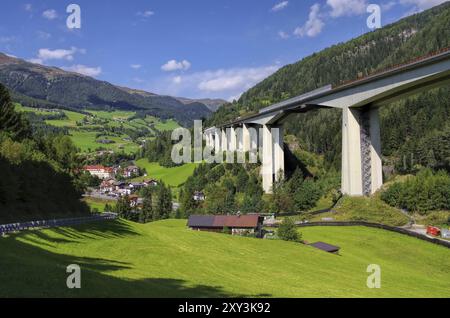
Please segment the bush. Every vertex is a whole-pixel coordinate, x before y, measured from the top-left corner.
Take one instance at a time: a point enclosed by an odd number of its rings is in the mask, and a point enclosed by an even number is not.
[[[283,222],[279,226],[277,234],[280,239],[287,241],[292,241],[297,242],[301,241],[301,235],[297,230],[296,226],[292,218],[284,218]]]
[[[308,179],[303,182],[295,193],[294,199],[296,211],[305,211],[310,209],[314,207],[322,195],[322,191],[319,184],[310,179]]]
[[[447,172],[441,171],[434,173],[430,169],[425,169],[417,174],[417,176],[411,177],[404,182],[399,182],[395,183],[386,190],[382,192],[381,196],[382,200],[392,206],[404,209],[413,212],[418,212],[424,215],[427,211],[438,210],[450,210],[450,177]]]

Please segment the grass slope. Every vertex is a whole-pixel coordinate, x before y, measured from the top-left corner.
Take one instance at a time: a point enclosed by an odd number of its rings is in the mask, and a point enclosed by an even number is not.
[[[140,181],[146,179],[153,178],[157,180],[161,180],[168,185],[173,187],[177,187],[182,184],[193,174],[194,170],[198,165],[197,163],[193,163],[185,164],[181,166],[170,168],[163,167],[158,164],[154,162],[150,162],[146,159],[141,159],[136,161],[137,166],[141,168],[145,168],[147,172],[148,176],[136,178],[135,181]]]
[[[309,219],[312,221],[321,221],[322,218],[330,217],[337,221],[362,221],[378,223],[395,226],[402,226],[407,224],[409,219],[397,209],[389,206],[376,196],[374,197],[344,197],[340,205],[335,209],[335,212],[331,212],[320,214]]]
[[[105,111],[85,110],[97,118],[105,121],[108,123],[100,125],[91,123],[86,123],[80,126],[76,124],[82,122],[87,115],[72,111],[60,110],[68,117],[64,119],[52,120],[46,120],[46,124],[58,127],[64,127],[68,128],[73,141],[78,148],[83,152],[92,152],[99,148],[113,150],[117,152],[134,153],[139,150],[139,144],[127,139],[131,136],[126,135],[114,136],[98,136],[98,134],[103,134],[105,125],[112,127],[122,127],[129,130],[138,131],[144,129],[148,129],[151,133],[139,139],[151,140],[155,138],[154,136],[157,131],[161,131],[172,130],[179,127],[178,123],[172,119],[164,120],[151,116],[147,116],[144,118],[130,119],[137,113],[130,111],[120,111],[116,110],[111,112]],[[39,115],[51,115],[52,113],[16,104],[16,110],[23,112],[33,112]],[[101,144],[95,141],[98,139],[109,139],[116,142],[112,144]]]
[[[106,200],[94,198],[88,197],[90,198],[85,198],[81,201],[84,201],[91,209],[92,210],[96,209],[99,212],[105,212],[105,208],[106,204],[109,204],[111,206],[115,205],[116,203],[116,201],[112,200]]]
[[[341,256],[333,255],[299,244],[275,240],[262,240],[229,236],[222,234],[191,231],[185,228],[186,220],[169,220],[143,225],[120,221],[85,225],[74,228],[61,228],[17,234],[0,240],[2,255],[0,259],[0,297],[24,296],[99,297],[215,297],[238,296],[303,297],[450,297],[450,249],[387,231],[357,227],[345,228],[302,228],[304,239],[311,241],[322,240],[342,247]],[[81,268],[82,289],[77,290],[66,289],[66,267],[70,264],[79,264]],[[382,271],[382,289],[368,289],[366,285],[368,264],[380,264]]]

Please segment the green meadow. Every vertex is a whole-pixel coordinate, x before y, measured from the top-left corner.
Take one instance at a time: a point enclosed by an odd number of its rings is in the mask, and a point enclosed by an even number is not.
[[[324,241],[341,247],[340,255],[330,254],[302,244],[282,241],[237,237],[222,234],[192,231],[186,228],[186,220],[166,220],[143,225],[120,220],[71,227],[24,232],[0,239],[0,249],[2,253],[0,260],[0,297],[450,297],[450,249],[388,231],[359,227],[314,227],[301,229],[304,239],[310,242]],[[66,284],[66,266],[77,263],[81,268],[81,289],[67,289]],[[368,274],[366,270],[369,264],[376,264],[381,266],[381,289],[369,289],[366,284]]]
[[[136,161],[137,166],[141,168],[145,168],[147,172],[148,176],[146,177],[140,177],[133,180],[140,181],[152,178],[158,180],[162,180],[166,184],[173,187],[177,187],[181,185],[193,174],[194,170],[199,164],[193,163],[185,164],[181,166],[168,168],[160,166],[159,164],[154,162],[150,162],[146,159],[141,159]]]
[[[138,131],[144,129],[149,129],[149,135],[144,137],[139,138],[139,140],[151,140],[158,131],[163,131],[172,130],[179,127],[178,123],[172,119],[164,120],[151,116],[147,116],[144,118],[132,118],[136,113],[132,111],[121,111],[117,110],[113,111],[84,110],[96,118],[105,121],[101,124],[95,123],[83,122],[84,119],[90,119],[87,115],[73,111],[63,110],[59,110],[65,114],[67,118],[54,120],[45,120],[47,124],[55,127],[68,128],[70,136],[77,147],[83,152],[92,152],[99,148],[113,150],[117,152],[134,153],[139,150],[139,144],[127,139],[131,137],[125,134],[114,136],[103,135],[105,126],[127,129],[133,131]],[[16,110],[24,112],[33,112],[39,115],[49,115],[53,112],[40,110],[16,104]],[[99,139],[108,139],[114,141],[114,143],[108,144],[103,144],[96,142]]]
[[[115,205],[117,201],[113,200],[106,200],[89,197],[87,198],[85,198],[81,201],[84,201],[91,209],[92,210],[96,210],[99,212],[111,212],[109,211],[105,211],[105,207],[107,203],[108,204],[111,206]]]

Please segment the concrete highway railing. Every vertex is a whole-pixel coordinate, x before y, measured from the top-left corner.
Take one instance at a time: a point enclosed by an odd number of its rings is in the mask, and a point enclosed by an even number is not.
[[[51,228],[54,227],[70,226],[87,223],[100,221],[111,220],[115,219],[118,217],[116,213],[104,213],[85,217],[72,218],[58,219],[48,220],[34,221],[15,223],[0,225],[0,236],[4,234],[26,230],[33,229]]]

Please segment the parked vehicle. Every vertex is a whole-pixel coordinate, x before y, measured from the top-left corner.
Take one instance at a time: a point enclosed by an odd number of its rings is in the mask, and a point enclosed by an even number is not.
[[[428,226],[427,228],[427,232],[425,232],[429,235],[436,236],[440,236],[441,232],[442,231],[438,228],[433,226]]]

